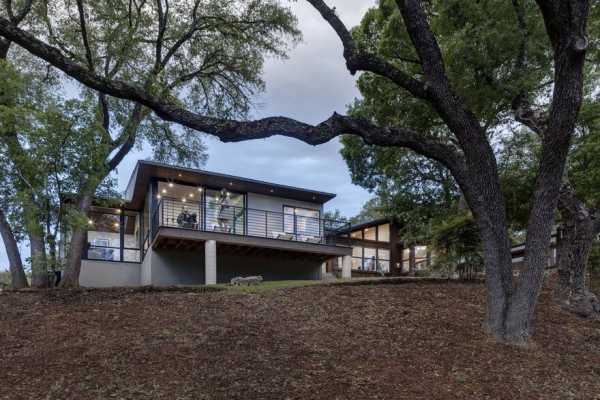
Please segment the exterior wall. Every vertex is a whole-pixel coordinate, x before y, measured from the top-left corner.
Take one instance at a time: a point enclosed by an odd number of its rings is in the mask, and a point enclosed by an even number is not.
[[[139,263],[129,263],[105,261],[86,260],[82,260],[81,271],[79,281],[80,285],[86,287],[107,287],[130,286],[140,286],[140,273],[141,267]]]
[[[154,251],[150,246],[147,250],[143,260],[141,264],[140,279],[140,284],[145,286],[146,285],[152,285],[152,262]]]
[[[227,283],[234,277],[239,276],[262,275],[266,281],[278,280],[316,280],[321,279],[321,261],[309,258],[293,258],[282,256],[247,256],[234,254],[224,251],[217,246],[217,283]],[[161,286],[176,285],[198,285],[205,284],[204,255],[204,248],[193,251],[169,250],[161,249],[152,251],[147,254],[142,267],[142,284],[149,284]],[[146,281],[149,274],[149,282]],[[150,271],[145,273],[146,268]]]
[[[248,276],[261,275],[265,281],[288,280],[317,280],[321,279],[321,261],[308,258],[294,258],[283,256],[253,256],[251,257],[225,253],[217,251],[217,281],[220,283],[228,283],[233,277],[240,276]]]
[[[151,264],[151,284],[159,286],[178,285],[199,285],[205,283],[204,260],[204,248],[194,251],[171,250],[163,249],[157,249],[153,250]],[[219,256],[217,249],[217,257]]]
[[[300,201],[289,199],[273,196],[267,196],[254,193],[247,193],[247,204],[248,208],[275,212],[279,213],[283,213],[283,206],[286,205],[316,210],[320,210],[321,219],[323,216],[323,206],[320,204]]]

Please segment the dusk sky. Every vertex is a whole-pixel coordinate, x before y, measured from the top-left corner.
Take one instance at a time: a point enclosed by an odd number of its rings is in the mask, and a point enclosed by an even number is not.
[[[334,32],[318,13],[306,2],[299,0],[290,4],[299,21],[299,26],[303,34],[303,41],[289,52],[289,58],[285,60],[268,60],[265,66],[264,77],[267,85],[266,92],[256,99],[257,107],[253,114],[254,118],[278,115],[288,116],[309,123],[318,123],[328,118],[334,111],[345,113],[346,107],[358,94],[354,79],[346,69],[342,53],[342,46]],[[343,215],[352,216],[359,212],[362,205],[371,196],[365,190],[352,184],[347,166],[339,153],[340,145],[338,140],[314,147],[293,139],[280,137],[237,143],[223,143],[213,137],[207,137],[205,141],[208,147],[209,159],[204,169],[241,176],[335,193],[337,197],[326,205],[326,209],[340,209]],[[356,26],[367,9],[375,4],[375,0],[329,0],[328,4],[335,7],[338,14],[348,27]],[[124,188],[137,160],[150,158],[149,151],[133,152],[123,161],[118,169],[119,186]],[[3,244],[0,248],[0,269],[9,269]],[[29,250],[23,249],[23,257],[29,257]]]

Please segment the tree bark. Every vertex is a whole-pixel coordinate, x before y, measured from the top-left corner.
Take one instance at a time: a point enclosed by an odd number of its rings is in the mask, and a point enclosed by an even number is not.
[[[600,304],[597,297],[586,288],[586,269],[593,242],[598,233],[598,226],[594,215],[576,195],[573,189],[569,184],[565,184],[561,189],[558,206],[562,219],[560,226],[560,239],[557,244],[558,283],[554,294],[555,300],[564,308],[583,318],[594,319],[600,315]]]
[[[19,289],[29,287],[24,269],[18,244],[6,217],[2,209],[0,207],[0,234],[4,243],[9,261],[9,268],[11,276],[11,285],[13,289]]]
[[[43,237],[37,233],[31,232],[29,233],[31,256],[31,261],[32,277],[31,286],[37,288],[48,288],[48,275],[46,254],[45,247],[45,243]]]
[[[81,261],[86,243],[87,231],[88,230],[83,227],[78,226],[73,229],[70,242],[67,263],[64,276],[60,284],[61,287],[73,288],[79,286],[79,279],[81,268]],[[83,195],[77,201],[78,210],[88,216],[88,214],[92,204],[93,197],[90,195]]]

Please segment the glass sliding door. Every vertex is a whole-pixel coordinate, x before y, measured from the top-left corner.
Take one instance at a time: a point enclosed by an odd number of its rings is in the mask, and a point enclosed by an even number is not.
[[[245,195],[232,192],[223,189],[219,191],[210,189],[206,191],[206,225],[205,230],[210,231],[236,234],[245,235],[246,216],[245,207]]]
[[[298,240],[304,240],[309,241],[316,240],[320,240],[322,231],[320,223],[320,211],[316,210],[289,206],[284,206],[284,231],[295,235]]]

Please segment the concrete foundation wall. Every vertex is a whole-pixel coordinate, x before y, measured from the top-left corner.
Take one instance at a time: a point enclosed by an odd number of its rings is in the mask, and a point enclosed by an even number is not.
[[[137,263],[131,263],[113,262],[90,260],[82,260],[81,271],[79,281],[80,285],[86,287],[108,287],[131,286],[140,286],[140,281],[141,265]]]
[[[193,251],[149,249],[142,263],[129,263],[83,260],[80,278],[80,285],[90,287],[101,287],[155,285],[159,286],[178,285],[198,285],[205,284],[205,269],[204,248]],[[322,262],[309,257],[290,257],[285,255],[249,256],[239,255],[225,251],[217,245],[217,283],[227,283],[234,277],[239,276],[262,275],[265,281],[280,280],[320,280],[322,273],[321,268]]]
[[[280,256],[242,256],[221,251],[217,245],[217,283],[228,283],[231,278],[238,276],[262,275],[265,280],[317,280],[321,278],[321,262],[308,258],[292,258]],[[151,284],[160,286],[171,285],[194,285],[205,284],[205,274],[204,249],[192,251],[170,250],[159,249],[148,253],[144,262],[151,256]]]
[[[204,260],[204,250],[190,251],[172,250],[158,249],[152,251],[151,272],[151,284],[159,286],[176,285],[197,285],[205,283]]]
[[[219,283],[228,283],[232,277],[241,276],[262,275],[264,280],[268,281],[281,280],[317,280],[321,278],[321,262],[308,258],[298,258],[267,256],[260,257],[254,256],[250,257],[224,253],[218,254],[217,271],[217,279]]]

